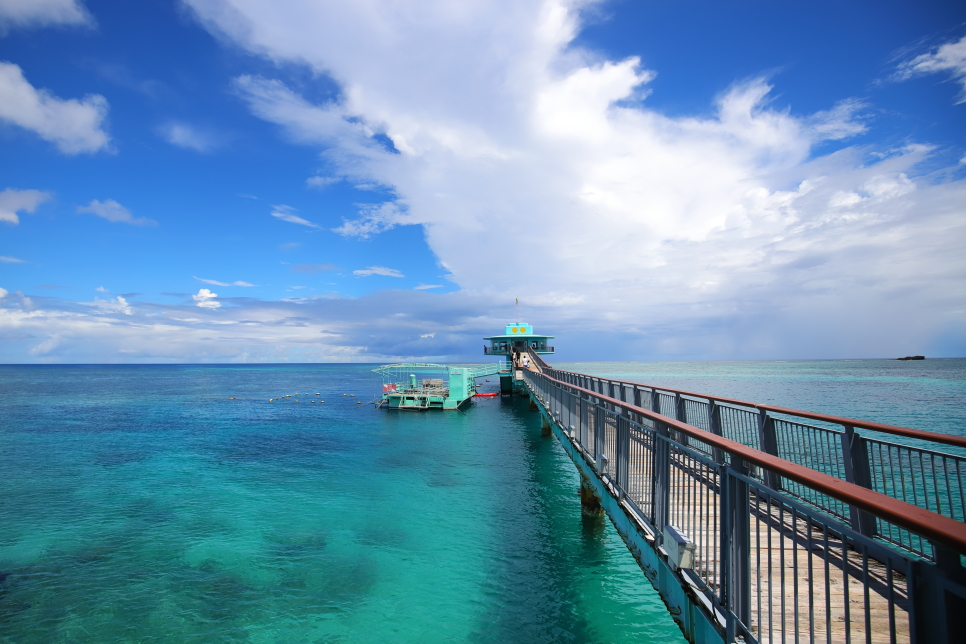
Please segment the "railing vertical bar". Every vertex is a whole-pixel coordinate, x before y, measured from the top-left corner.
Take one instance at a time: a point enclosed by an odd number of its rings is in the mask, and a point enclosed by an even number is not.
[[[830,551],[829,546],[829,535],[828,524],[823,525],[823,552],[826,555],[823,557],[824,565],[825,597],[825,616],[826,644],[832,644],[831,613],[830,561],[829,556]]]
[[[785,644],[787,631],[786,608],[786,600],[784,591],[785,585],[785,541],[784,543],[785,521],[784,515],[785,509],[785,504],[780,500],[778,501],[779,513],[779,522],[778,526],[779,532],[779,542],[780,562],[779,566],[780,572],[780,603],[782,644]]]
[[[773,549],[772,545],[773,537],[771,529],[769,525],[768,532],[768,598],[769,642],[773,642],[773,630],[774,626],[773,609],[773,603],[772,598],[774,597],[773,586]],[[768,494],[768,522],[772,524],[772,497]]]
[[[848,545],[844,534],[840,534],[842,552],[841,553],[842,561],[843,583],[844,624],[845,626],[845,638],[846,644],[851,644],[851,622],[849,592],[849,575],[848,570],[849,566],[848,555]]]
[[[792,523],[791,536],[792,558],[793,591],[794,611],[795,644],[799,644],[800,637],[799,618],[799,606],[798,549],[796,545],[797,523],[798,522],[796,509],[792,507]]]
[[[961,512],[959,520],[966,521],[966,497],[963,492],[962,478],[962,474],[960,471],[960,465],[958,461],[955,461],[956,467],[956,477],[958,485],[960,500],[960,508]]]
[[[806,516],[806,527],[807,539],[806,543],[807,549],[806,553],[808,574],[808,601],[809,623],[809,644],[815,644],[815,621],[814,616],[815,612],[814,601],[814,584],[813,551],[813,524],[811,519]]]
[[[891,559],[887,559],[886,563],[888,612],[890,639],[890,644],[896,644],[896,627],[895,608],[894,585],[894,578]]]
[[[919,459],[919,471],[922,481],[922,494],[926,509],[932,510],[929,505],[929,498],[928,483],[926,475],[926,471],[923,454],[920,452],[918,453]]]
[[[936,473],[936,459],[935,455],[929,455],[933,473],[933,478],[932,476],[934,490],[936,501],[937,513],[942,514],[942,505],[939,487],[938,483],[939,479]],[[947,480],[947,490],[948,488],[948,478]],[[946,470],[944,466],[942,470]]]
[[[755,570],[756,578],[756,598],[757,608],[756,612],[757,624],[757,634],[760,638],[762,631],[762,624],[763,618],[761,605],[762,601],[761,552],[761,496],[756,490],[755,499],[756,518],[755,525],[756,538],[755,536],[756,562]]]
[[[867,547],[863,547],[862,557],[863,565],[863,575],[862,579],[864,590],[864,610],[865,622],[866,644],[872,644],[871,615],[870,599],[869,576],[869,560]]]

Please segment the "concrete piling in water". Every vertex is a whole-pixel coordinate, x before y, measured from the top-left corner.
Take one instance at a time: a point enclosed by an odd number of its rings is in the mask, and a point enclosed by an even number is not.
[[[546,415],[541,415],[541,432],[542,436],[552,436],[552,428],[550,419]]]
[[[591,483],[582,474],[579,492],[580,495],[582,514],[592,517],[598,517],[603,513],[603,509],[601,505],[601,500]]]
[[[536,402],[533,396],[531,394],[529,401],[529,407],[530,411],[537,411],[538,407]]]

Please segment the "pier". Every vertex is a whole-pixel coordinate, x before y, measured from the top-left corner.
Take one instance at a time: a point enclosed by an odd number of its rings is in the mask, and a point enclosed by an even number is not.
[[[604,378],[551,368],[531,345],[522,345],[506,377],[513,393],[527,395],[543,419],[544,430],[559,440],[581,474],[581,500],[588,512],[606,512],[688,640],[697,644],[886,643],[955,644],[966,640],[966,438]]]

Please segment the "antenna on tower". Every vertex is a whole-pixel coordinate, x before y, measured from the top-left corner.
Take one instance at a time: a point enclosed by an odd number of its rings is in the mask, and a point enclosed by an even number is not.
[[[516,323],[519,324],[519,299],[520,298],[516,297]]]

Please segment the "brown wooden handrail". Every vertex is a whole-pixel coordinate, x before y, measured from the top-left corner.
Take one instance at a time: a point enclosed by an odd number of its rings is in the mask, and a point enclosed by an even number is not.
[[[951,548],[962,554],[966,554],[966,524],[908,503],[771,455],[655,412],[634,405],[554,378],[544,373],[538,374],[560,385],[592,396],[604,402],[624,408],[634,413],[656,421],[728,453],[735,457],[771,471],[834,498],[869,512],[894,524],[908,529],[915,533]]]
[[[627,381],[614,380],[602,377],[556,369],[548,365],[550,369],[579,376],[595,378],[603,381],[634,386],[646,387],[650,389],[700,398],[712,401],[748,407],[763,411],[768,411],[841,425],[869,430],[966,448],[966,437],[959,436],[855,419],[770,405],[711,395]]]

